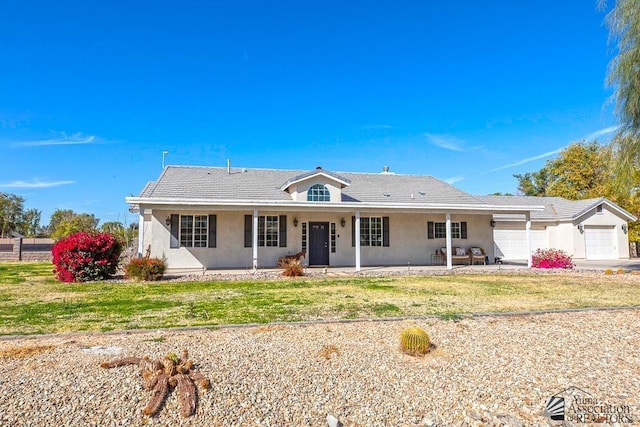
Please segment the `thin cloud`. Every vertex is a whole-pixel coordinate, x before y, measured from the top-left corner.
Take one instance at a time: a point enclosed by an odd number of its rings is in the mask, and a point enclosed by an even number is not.
[[[608,135],[615,132],[619,129],[619,125],[614,125],[616,126],[612,126],[595,131],[587,135],[583,138],[582,139],[587,141],[592,140],[594,140],[601,136]]]
[[[488,171],[483,173],[484,174],[498,171],[506,169],[524,164],[551,156],[559,153],[563,150],[569,146],[567,145],[562,147],[555,150],[544,153],[536,156],[523,159],[500,167],[492,169]],[[580,139],[586,141],[593,140],[601,136],[607,135],[617,131],[620,127],[616,125],[617,126],[611,126],[594,131]]]
[[[390,125],[380,124],[374,124],[370,125],[365,125],[361,126],[361,129],[365,130],[376,129],[389,129],[394,128]]]
[[[73,184],[76,182],[71,180],[55,181],[41,181],[36,179],[30,182],[27,181],[17,180],[6,183],[0,183],[0,188],[47,188]]]
[[[455,176],[445,179],[445,181],[446,183],[451,185],[457,182],[463,181],[465,178],[462,176]]]
[[[12,144],[13,146],[20,147],[54,146],[67,145],[85,145],[98,142],[98,138],[93,135],[83,135],[79,133],[71,135],[63,135],[59,137],[46,139],[27,141],[16,142]]]
[[[441,135],[426,133],[425,135],[430,144],[449,150],[454,151],[461,152],[466,150],[464,141],[450,135]]]
[[[496,168],[490,170],[484,173],[489,173],[498,171],[521,165],[538,160],[560,153],[566,146],[561,147],[561,148],[551,151],[535,156],[523,159],[503,166]]]

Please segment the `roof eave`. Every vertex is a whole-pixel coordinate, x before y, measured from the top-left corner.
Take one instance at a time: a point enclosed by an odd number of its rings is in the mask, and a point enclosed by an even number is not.
[[[523,213],[544,210],[544,206],[529,206],[525,208],[521,206],[487,205],[483,204],[471,204],[467,203],[457,204],[431,203],[384,203],[362,202],[351,203],[347,202],[333,203],[319,202],[298,202],[287,200],[265,200],[261,201],[251,200],[227,200],[163,198],[126,197],[126,202],[133,205],[170,205],[203,206],[246,207],[253,207],[264,206],[271,207],[304,208],[333,209],[337,208],[368,209],[374,208],[387,209],[410,209],[417,210],[421,209],[454,210],[473,210],[487,212],[506,212]]]

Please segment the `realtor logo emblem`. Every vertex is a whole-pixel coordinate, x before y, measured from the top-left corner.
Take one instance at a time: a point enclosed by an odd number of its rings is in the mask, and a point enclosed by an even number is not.
[[[545,402],[544,416],[555,422],[561,422],[563,426],[565,422],[576,423],[630,424],[635,423],[638,419],[631,411],[631,407],[626,404],[613,404],[597,398],[587,391],[572,386],[549,397]]]
[[[565,416],[564,412],[565,410],[565,401],[563,397],[557,396],[555,395],[547,399],[545,406],[544,415],[554,421],[565,421]]]

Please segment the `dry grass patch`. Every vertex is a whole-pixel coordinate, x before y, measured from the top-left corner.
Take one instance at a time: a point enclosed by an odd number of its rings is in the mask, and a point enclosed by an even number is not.
[[[33,356],[53,350],[57,346],[51,345],[35,345],[33,346],[9,346],[0,350],[0,358],[27,358]]]

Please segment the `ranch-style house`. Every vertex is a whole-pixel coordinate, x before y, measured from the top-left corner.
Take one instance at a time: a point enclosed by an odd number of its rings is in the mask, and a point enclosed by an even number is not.
[[[566,251],[577,259],[608,259],[629,258],[627,222],[636,218],[605,198],[574,202],[559,198],[538,198],[511,196],[473,196],[431,176],[394,174],[385,167],[381,173],[332,172],[319,167],[310,171],[220,167],[166,166],[157,181],[149,182],[138,196],[125,198],[133,211],[139,212],[139,254],[165,258],[170,270],[190,269],[269,268],[276,266],[278,258],[305,251],[304,263],[309,266],[351,266],[358,272],[363,266],[416,265],[442,264],[450,269],[456,263],[483,263],[511,259],[527,260],[531,266],[531,252],[538,248],[555,247]]]

